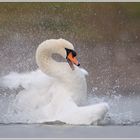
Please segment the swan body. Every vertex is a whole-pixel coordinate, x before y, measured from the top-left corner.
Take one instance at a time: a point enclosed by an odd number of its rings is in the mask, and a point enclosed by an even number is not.
[[[54,89],[62,87],[61,88],[61,89],[62,90],[57,90],[57,93],[62,99],[62,96],[67,95],[69,94],[78,104],[82,103],[86,98],[87,87],[86,82],[85,75],[83,71],[78,67],[74,65],[75,69],[76,70],[72,70],[66,62],[56,62],[51,56],[56,53],[59,54],[65,58],[66,58],[66,53],[65,48],[74,49],[73,45],[69,42],[63,39],[57,39],[59,40],[52,39],[50,40],[44,41],[44,42],[40,44],[36,52],[36,61],[40,69],[45,73],[50,76],[55,78],[54,85],[53,83]],[[65,91],[66,92],[61,92],[63,91]],[[60,93],[58,93],[59,91],[60,91]]]
[[[89,124],[96,123],[104,118],[109,108],[107,103],[102,103],[91,105],[83,106],[87,98],[87,89],[86,80],[85,76],[87,75],[87,71],[78,67],[78,63],[73,64],[73,70],[67,62],[59,62],[55,61],[52,57],[53,54],[58,54],[67,59],[68,55],[67,50],[69,50],[71,54],[75,55],[74,48],[72,44],[66,40],[62,39],[51,39],[45,41],[38,46],[36,53],[36,60],[38,67],[39,65],[39,70],[37,70],[28,74],[23,74],[13,73],[5,76],[3,80],[5,85],[9,86],[9,88],[16,88],[20,85],[25,89],[17,95],[17,99],[18,105],[22,111],[26,108],[26,112],[31,112],[31,110],[36,110],[36,115],[43,116],[41,119],[38,119],[38,122],[60,121],[64,122],[68,124]],[[15,79],[14,84],[11,84],[13,79]],[[74,56],[72,59],[75,60]],[[28,106],[27,108],[24,106]],[[27,101],[25,102],[22,101]]]

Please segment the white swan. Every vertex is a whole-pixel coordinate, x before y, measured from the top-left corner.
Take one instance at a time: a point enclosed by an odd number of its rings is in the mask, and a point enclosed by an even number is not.
[[[45,41],[38,46],[36,53],[36,61],[39,68],[36,72],[32,72],[29,74],[20,74],[14,73],[10,78],[10,75],[4,78],[4,83],[8,85],[9,87],[14,88],[19,87],[17,86],[22,85],[25,89],[19,94],[17,99],[19,103],[23,102],[28,101],[28,104],[23,103],[22,110],[28,105],[28,111],[30,111],[30,108],[38,110],[36,114],[44,115],[43,119],[40,119],[39,122],[50,121],[60,121],[64,122],[68,124],[87,124],[96,123],[100,120],[104,118],[108,110],[108,103],[102,103],[94,105],[83,106],[82,104],[86,101],[87,95],[87,88],[85,76],[88,73],[84,69],[78,68],[79,64],[76,58],[76,53],[72,44],[64,39],[51,39]],[[53,54],[58,54],[65,58],[69,62],[59,62],[55,61],[52,57]],[[16,82],[10,82],[14,77]]]

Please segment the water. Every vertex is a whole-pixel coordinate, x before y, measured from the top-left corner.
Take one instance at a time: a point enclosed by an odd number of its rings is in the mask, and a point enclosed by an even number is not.
[[[139,101],[140,97],[134,96],[130,96],[126,97],[121,95],[117,95],[105,96],[101,97],[96,95],[92,95],[92,99],[90,96],[89,101],[91,103],[96,103],[104,101],[108,103],[110,107],[110,109],[103,123],[105,125],[140,125],[140,116],[139,105]]]

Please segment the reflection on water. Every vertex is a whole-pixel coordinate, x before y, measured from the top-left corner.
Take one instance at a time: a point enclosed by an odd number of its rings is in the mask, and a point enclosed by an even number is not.
[[[92,93],[89,99],[89,103],[97,102],[106,100],[110,105],[110,111],[106,120],[102,124],[125,124],[139,124],[140,112],[138,108],[140,104],[139,102],[140,86],[140,46],[140,3],[133,4],[131,3],[126,4],[122,3],[111,4],[113,3],[106,4],[100,3],[32,3],[2,3],[0,6],[0,76],[7,74],[11,71],[24,72],[34,70],[38,67],[35,62],[35,52],[38,44],[47,39],[54,38],[64,38],[73,43],[77,52],[82,67],[84,67],[89,72],[89,76],[87,77],[88,87],[88,93]],[[0,87],[0,122],[12,122],[9,118],[7,114],[16,95],[22,88],[21,87],[17,90],[4,89]],[[16,118],[16,111],[15,116]]]

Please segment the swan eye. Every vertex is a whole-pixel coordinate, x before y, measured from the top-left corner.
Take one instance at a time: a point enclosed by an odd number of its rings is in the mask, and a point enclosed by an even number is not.
[[[72,55],[74,58],[77,54],[75,51],[67,48],[65,48],[67,55],[68,57],[69,53],[72,53]]]

